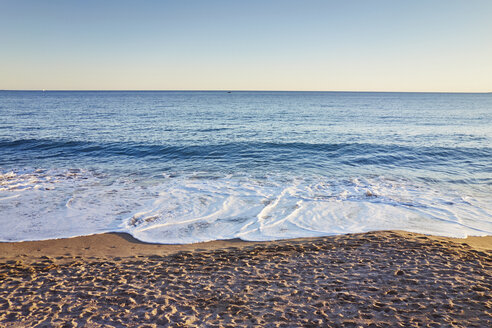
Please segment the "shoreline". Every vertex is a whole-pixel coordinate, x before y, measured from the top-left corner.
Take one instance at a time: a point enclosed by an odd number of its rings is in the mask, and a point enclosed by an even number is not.
[[[36,261],[38,257],[46,256],[67,262],[76,258],[90,259],[119,257],[150,256],[154,255],[165,256],[184,251],[207,251],[230,248],[241,248],[255,246],[280,245],[294,243],[306,243],[327,240],[337,240],[352,236],[357,236],[387,234],[395,234],[411,240],[424,239],[439,242],[450,242],[470,247],[471,249],[492,251],[492,236],[470,236],[466,238],[457,238],[429,235],[398,230],[383,230],[377,231],[317,237],[308,237],[267,241],[246,241],[239,239],[218,240],[188,244],[165,244],[144,242],[137,239],[125,232],[111,232],[75,237],[34,241],[8,242],[0,242],[0,263],[11,260],[20,259],[27,261]]]
[[[0,243],[0,325],[7,327],[32,327],[42,322],[49,326],[111,326],[140,327],[178,326],[197,327],[252,326],[281,327],[304,326],[365,327],[432,326],[467,327],[483,327],[492,325],[492,301],[489,296],[492,290],[492,236],[461,239],[423,235],[401,231],[378,231],[366,233],[262,242],[231,240],[181,245],[150,244],[141,242],[124,233],[110,233],[64,239],[8,243]]]

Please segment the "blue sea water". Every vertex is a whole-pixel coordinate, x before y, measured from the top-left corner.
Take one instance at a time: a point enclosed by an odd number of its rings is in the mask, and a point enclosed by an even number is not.
[[[163,243],[188,243],[220,239],[267,240],[392,229],[457,237],[492,234],[492,94],[303,92],[144,91],[127,92],[25,91],[0,91],[0,241],[36,240],[76,236],[111,231],[126,231],[140,240]]]

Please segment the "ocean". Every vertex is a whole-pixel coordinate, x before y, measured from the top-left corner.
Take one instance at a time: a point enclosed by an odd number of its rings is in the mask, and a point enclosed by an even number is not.
[[[0,241],[42,240],[110,232],[126,232],[143,241],[161,243],[190,243],[221,239],[270,240],[396,229],[428,234],[455,237],[492,235],[492,94],[331,92],[121,91],[0,91]]]

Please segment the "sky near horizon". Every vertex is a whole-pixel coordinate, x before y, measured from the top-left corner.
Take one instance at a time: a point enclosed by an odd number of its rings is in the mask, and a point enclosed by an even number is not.
[[[377,0],[317,1],[313,0],[185,1],[128,1],[124,0],[92,1],[50,0],[44,1],[0,0],[0,89],[95,90],[297,90],[366,91],[492,92],[492,0],[429,0],[423,1]]]

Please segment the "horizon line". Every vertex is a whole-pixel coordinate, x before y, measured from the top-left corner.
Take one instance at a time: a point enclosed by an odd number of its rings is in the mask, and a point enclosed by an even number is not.
[[[279,90],[275,89],[269,90],[239,89],[0,89],[0,91],[17,92],[91,92],[305,92],[307,93],[312,92],[343,93],[439,93],[460,94],[464,93],[475,94],[490,94],[492,91],[374,91],[362,90],[364,91],[354,90]]]

